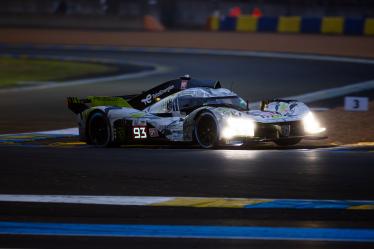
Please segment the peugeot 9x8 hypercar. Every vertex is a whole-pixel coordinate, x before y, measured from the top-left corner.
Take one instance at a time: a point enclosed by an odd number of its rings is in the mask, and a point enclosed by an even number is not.
[[[248,103],[235,93],[222,87],[219,81],[192,79],[187,75],[177,79],[168,81],[138,95],[112,96],[92,96],[81,99],[74,97],[68,97],[68,108],[77,114],[79,129],[80,139],[90,144],[103,147],[126,144],[149,144],[163,142],[182,142],[195,143],[204,148],[212,148],[220,146],[243,145],[252,142],[273,142],[281,146],[295,145],[303,139],[319,139],[326,138],[326,129],[321,127],[315,116],[305,104],[294,100],[285,100],[279,99],[262,101],[257,109],[248,109]]]

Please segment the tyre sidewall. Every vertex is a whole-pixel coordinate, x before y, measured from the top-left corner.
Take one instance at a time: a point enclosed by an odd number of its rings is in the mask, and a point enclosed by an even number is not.
[[[195,126],[193,134],[194,134],[194,139],[199,146],[205,149],[210,149],[215,148],[218,144],[219,133],[219,129],[217,121],[213,113],[212,113],[208,111],[204,111],[206,112],[202,112],[196,119]],[[212,145],[208,146],[205,145],[201,143],[199,137],[197,133],[198,131],[198,127],[199,123],[204,116],[208,116],[213,120],[216,127],[216,135],[215,133],[216,138]]]
[[[111,137],[111,130],[109,121],[105,114],[101,112],[96,112],[92,114],[88,122],[88,140],[90,143],[91,144],[97,147],[108,147],[112,144]],[[106,142],[105,142],[101,144],[97,144],[95,140],[95,137],[93,137],[93,127],[95,119],[99,119],[100,118],[104,120],[106,124],[107,136]]]

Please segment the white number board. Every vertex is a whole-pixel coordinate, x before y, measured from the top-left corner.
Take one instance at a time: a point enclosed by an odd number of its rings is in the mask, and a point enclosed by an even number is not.
[[[354,97],[347,96],[344,100],[344,109],[347,111],[368,111],[368,101],[369,103],[368,97]]]

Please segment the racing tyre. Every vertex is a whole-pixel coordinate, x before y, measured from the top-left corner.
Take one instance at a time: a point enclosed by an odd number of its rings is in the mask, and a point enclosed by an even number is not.
[[[98,147],[108,147],[112,145],[111,137],[111,133],[109,121],[105,115],[106,114],[99,112],[95,112],[90,118],[88,124],[88,138],[89,144],[92,144]]]
[[[274,140],[275,143],[280,146],[290,146],[298,144],[302,139],[303,138],[286,138],[282,139]]]
[[[195,126],[194,133],[195,139],[199,145],[203,148],[208,149],[216,147],[216,146],[218,142],[218,127],[215,118],[213,114],[209,112],[202,112],[204,113],[200,114],[196,120],[196,124]]]

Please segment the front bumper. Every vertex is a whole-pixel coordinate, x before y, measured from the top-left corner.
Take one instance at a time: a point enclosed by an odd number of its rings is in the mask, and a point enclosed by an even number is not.
[[[312,140],[317,140],[326,139],[327,137],[326,131],[316,134],[309,134],[304,131],[304,127],[302,121],[292,121],[294,122],[274,123],[256,123],[256,127],[255,132],[253,137],[234,137],[230,139],[222,140],[221,143],[227,145],[237,145],[249,142],[267,142],[282,139],[289,139],[298,138]]]
[[[294,122],[272,123],[257,123],[256,126],[255,135],[252,139],[269,140],[273,140],[289,138],[293,138],[316,139],[323,139],[327,138],[326,131],[320,133],[314,134],[309,134],[305,132],[304,127],[302,121],[292,121]]]

